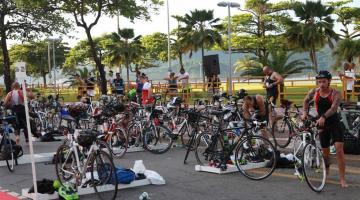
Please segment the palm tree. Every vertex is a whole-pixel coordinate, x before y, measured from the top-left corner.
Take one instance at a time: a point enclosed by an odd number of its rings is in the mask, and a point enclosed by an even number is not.
[[[314,2],[312,1],[306,1],[306,3],[296,3],[294,9],[296,15],[299,19],[299,21],[289,21],[289,27],[286,32],[285,35],[290,46],[294,48],[299,48],[305,51],[309,51],[309,55],[314,69],[317,73],[318,69],[318,65],[317,61],[316,52],[318,48],[322,48],[327,42],[331,48],[333,48],[332,39],[337,39],[338,35],[333,31],[334,24],[334,20],[329,16],[333,13],[334,9],[333,7],[326,6],[321,3],[321,1]]]
[[[344,60],[346,60],[348,62],[353,62],[354,58],[355,57],[359,57],[360,55],[360,40],[356,40],[348,38],[346,39],[340,40],[336,49],[333,53],[336,57],[337,58],[336,62],[336,66],[340,66],[340,63]]]
[[[300,73],[306,69],[310,69],[310,67],[306,65],[306,59],[297,59],[293,60],[291,59],[296,52],[292,52],[288,53],[283,50],[270,50],[270,57],[265,64],[280,74],[285,78],[291,75]],[[250,58],[248,57],[243,60],[240,60],[235,63],[235,72],[240,72],[241,75],[250,76],[263,76],[263,70],[262,72],[263,65],[255,58]]]
[[[141,36],[135,36],[133,29],[129,29],[119,29],[117,34],[114,32],[109,36],[111,41],[105,44],[107,51],[107,60],[108,58],[111,65],[117,65],[121,68],[121,64],[125,64],[127,71],[127,81],[129,85],[130,83],[129,76],[130,64],[135,62],[142,63],[139,58],[144,48],[142,47],[140,39],[141,39]]]
[[[201,49],[202,62],[202,66],[204,69],[204,50],[212,47],[216,44],[221,45],[222,43],[222,38],[219,32],[223,25],[217,24],[220,20],[219,18],[214,18],[213,10],[198,10],[196,9],[188,14],[182,17],[177,16],[176,19],[180,22],[186,26],[179,28],[179,34],[180,40],[184,45],[184,47],[190,49],[190,58],[192,55],[193,51],[197,51]],[[203,80],[205,83],[205,78],[203,75]]]
[[[298,74],[302,72],[306,69],[310,69],[312,68],[306,65],[306,59],[299,59],[291,60],[292,56],[297,52],[286,53],[288,52],[284,50],[276,50],[272,49],[270,52],[270,57],[265,64],[277,72],[285,78],[289,76],[294,74]],[[263,72],[262,70],[263,66],[259,60],[255,58],[250,58],[248,57],[243,60],[239,60],[235,65],[235,72],[241,72],[241,75],[252,76],[263,76]],[[284,84],[280,84],[280,93],[283,93],[284,89]],[[281,95],[279,99],[283,99],[283,95]]]

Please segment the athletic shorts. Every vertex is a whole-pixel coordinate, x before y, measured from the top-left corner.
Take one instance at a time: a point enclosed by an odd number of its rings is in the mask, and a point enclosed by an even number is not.
[[[344,142],[344,131],[341,125],[341,124],[340,120],[338,116],[336,116],[335,120],[331,120],[330,122],[326,122],[325,124],[325,128],[321,129],[319,129],[319,135],[320,143],[322,148],[328,148],[336,142]]]

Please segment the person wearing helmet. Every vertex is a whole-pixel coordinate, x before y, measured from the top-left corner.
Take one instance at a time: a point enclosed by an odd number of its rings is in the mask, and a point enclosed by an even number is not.
[[[330,165],[329,161],[330,157],[330,148],[331,142],[335,142],[336,151],[336,155],[338,163],[340,180],[341,187],[348,187],[348,186],[345,180],[345,163],[343,146],[344,144],[344,135],[343,131],[341,127],[340,119],[337,113],[338,108],[341,101],[341,96],[339,92],[334,89],[330,87],[332,76],[330,72],[326,71],[321,71],[316,75],[316,80],[318,88],[311,89],[304,100],[303,107],[303,112],[302,119],[304,120],[308,117],[309,105],[311,101],[314,101],[315,108],[319,117],[316,123],[318,127],[319,131],[319,137],[321,146],[325,161],[326,169],[327,174],[329,174],[329,169]]]

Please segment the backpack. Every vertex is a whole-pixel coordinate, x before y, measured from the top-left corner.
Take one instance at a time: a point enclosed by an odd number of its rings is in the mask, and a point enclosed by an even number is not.
[[[130,184],[131,182],[135,180],[136,176],[135,177],[135,172],[130,169],[126,169],[121,167],[115,167],[115,173],[113,173],[113,176],[109,181],[110,184],[115,184],[115,178],[116,178],[118,183],[126,184]],[[99,170],[99,177],[105,176],[107,174],[105,173],[101,173]],[[106,170],[107,166],[104,167]],[[110,167],[109,165],[108,168],[109,166],[108,170]]]

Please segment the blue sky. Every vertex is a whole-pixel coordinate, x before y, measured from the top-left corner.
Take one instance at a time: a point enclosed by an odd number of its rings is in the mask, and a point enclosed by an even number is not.
[[[195,9],[209,9],[214,10],[215,17],[223,18],[227,16],[227,9],[225,8],[217,7],[217,3],[222,0],[169,0],[170,10],[170,15],[183,15],[188,12]],[[147,21],[137,20],[132,24],[128,19],[124,18],[120,18],[120,28],[134,28],[136,35],[143,35],[150,34],[154,32],[167,32],[167,25],[166,4],[160,10],[158,15],[153,15],[151,21]],[[97,25],[93,28],[92,33],[95,36],[99,36],[105,33],[109,32],[113,32],[117,30],[117,25],[116,18],[102,17]],[[71,46],[75,45],[79,39],[86,39],[86,37],[83,28],[76,28],[74,32],[70,33],[75,39],[64,38]],[[177,26],[176,20],[171,19],[170,24],[171,29]],[[233,1],[239,3],[243,9],[245,0],[235,0]],[[353,5],[360,6],[360,0],[354,0]],[[242,12],[232,8],[232,14],[237,14]],[[341,27],[336,26],[337,31]],[[276,0],[272,0],[272,2],[279,2]]]

